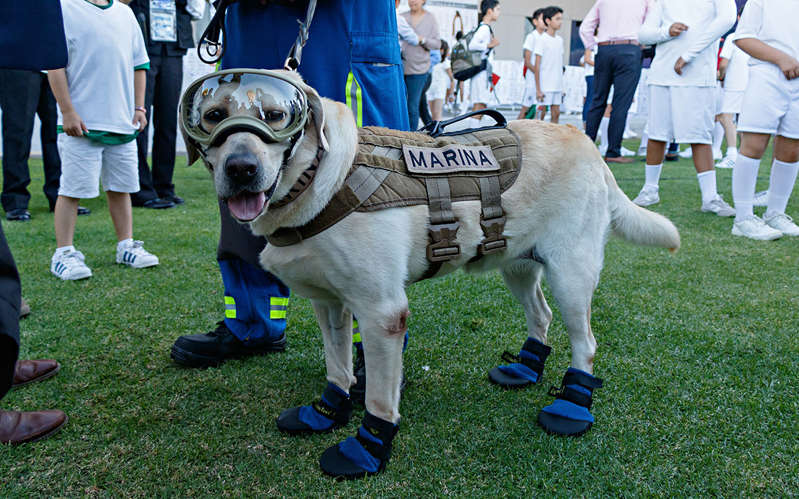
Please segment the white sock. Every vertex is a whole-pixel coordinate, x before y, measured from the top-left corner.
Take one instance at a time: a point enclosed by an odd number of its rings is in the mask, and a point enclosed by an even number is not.
[[[608,132],[609,120],[611,119],[608,117],[603,117],[600,123],[599,132],[601,136],[600,145],[600,149],[606,151],[609,145]]]
[[[720,153],[722,141],[724,137],[724,129],[720,122],[716,121],[714,127],[713,134],[712,151]]]
[[[732,189],[733,197],[736,213],[735,221],[741,221],[749,217],[753,216],[753,202],[758,172],[760,164],[760,159],[755,159],[739,154],[733,169],[732,182]]]
[[[56,248],[54,256],[59,257],[65,253],[71,251],[75,251],[75,249],[74,245],[68,245],[70,246],[65,246]]]
[[[716,182],[716,174],[715,170],[711,170],[697,174],[699,184],[702,196],[702,203],[707,204],[718,196]]]
[[[132,238],[127,238],[129,239],[122,240],[118,242],[117,248],[120,249],[121,249],[128,246],[128,245],[132,244],[133,240]]]
[[[727,150],[726,151],[726,155],[733,160],[733,161],[737,159],[737,156],[738,152],[737,147],[733,146],[728,146]]]
[[[648,163],[645,167],[645,187],[649,186],[658,189],[659,187],[659,180],[662,168],[662,163],[657,165],[650,165]]]
[[[770,178],[769,192],[767,213],[772,214],[784,213],[795,183],[799,169],[799,162],[790,163],[774,160],[771,171]]]

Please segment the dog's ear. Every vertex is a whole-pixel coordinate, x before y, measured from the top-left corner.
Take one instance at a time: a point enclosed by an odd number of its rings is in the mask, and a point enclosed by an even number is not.
[[[186,147],[188,159],[187,160],[187,166],[191,166],[200,157],[199,152],[193,144],[185,132],[182,125],[179,127]]]
[[[311,87],[307,85],[304,85],[304,89],[306,93],[311,117],[313,120],[317,135],[320,145],[324,151],[328,151],[328,143],[324,132],[325,122],[324,110],[321,98],[317,92]]]

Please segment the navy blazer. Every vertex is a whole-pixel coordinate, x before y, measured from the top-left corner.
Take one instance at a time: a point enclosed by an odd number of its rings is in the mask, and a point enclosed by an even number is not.
[[[64,68],[67,64],[68,57],[61,9],[59,0],[0,0],[0,68],[38,70]]]

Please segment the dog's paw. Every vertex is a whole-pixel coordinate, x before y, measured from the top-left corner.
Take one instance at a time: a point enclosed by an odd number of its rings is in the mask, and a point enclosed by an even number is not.
[[[332,383],[328,384],[321,398],[308,406],[296,407],[283,411],[277,419],[277,426],[280,431],[291,434],[316,433],[325,433],[345,425],[349,422],[353,409],[353,404],[348,394]]]
[[[532,338],[528,338],[517,356],[507,351],[503,353],[502,359],[509,363],[492,369],[489,373],[489,379],[494,383],[504,388],[522,388],[536,383],[542,379],[545,362],[551,351],[550,347]]]
[[[376,417],[367,411],[355,437],[351,437],[325,450],[320,459],[320,467],[325,474],[340,479],[356,479],[377,474],[383,471],[390,458],[393,439],[398,430],[399,426]]]
[[[549,393],[557,398],[553,403],[543,408],[538,416],[538,424],[550,434],[569,436],[580,436],[586,433],[594,423],[594,418],[591,412],[593,390],[602,387],[603,381],[583,371],[570,367],[565,374],[560,388],[552,387]]]

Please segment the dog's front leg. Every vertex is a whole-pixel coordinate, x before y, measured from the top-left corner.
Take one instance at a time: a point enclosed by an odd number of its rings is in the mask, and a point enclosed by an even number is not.
[[[276,422],[281,431],[292,434],[303,433],[318,433],[330,431],[348,423],[354,408],[348,392],[355,379],[352,373],[352,314],[340,302],[320,301],[313,300],[312,304],[324,339],[328,383],[320,399],[307,406],[296,407],[283,411]]]
[[[351,386],[355,381],[352,371],[352,313],[343,307],[342,303],[313,300],[312,305],[323,335],[328,382],[332,383],[348,393]]]
[[[320,460],[321,469],[327,474],[338,477],[355,478],[382,472],[390,458],[393,438],[398,430],[399,415],[400,384],[402,373],[402,352],[408,317],[407,300],[403,292],[401,300],[385,303],[364,303],[362,307],[356,310],[363,344],[366,367],[366,412],[361,426],[356,435],[326,450]]]

